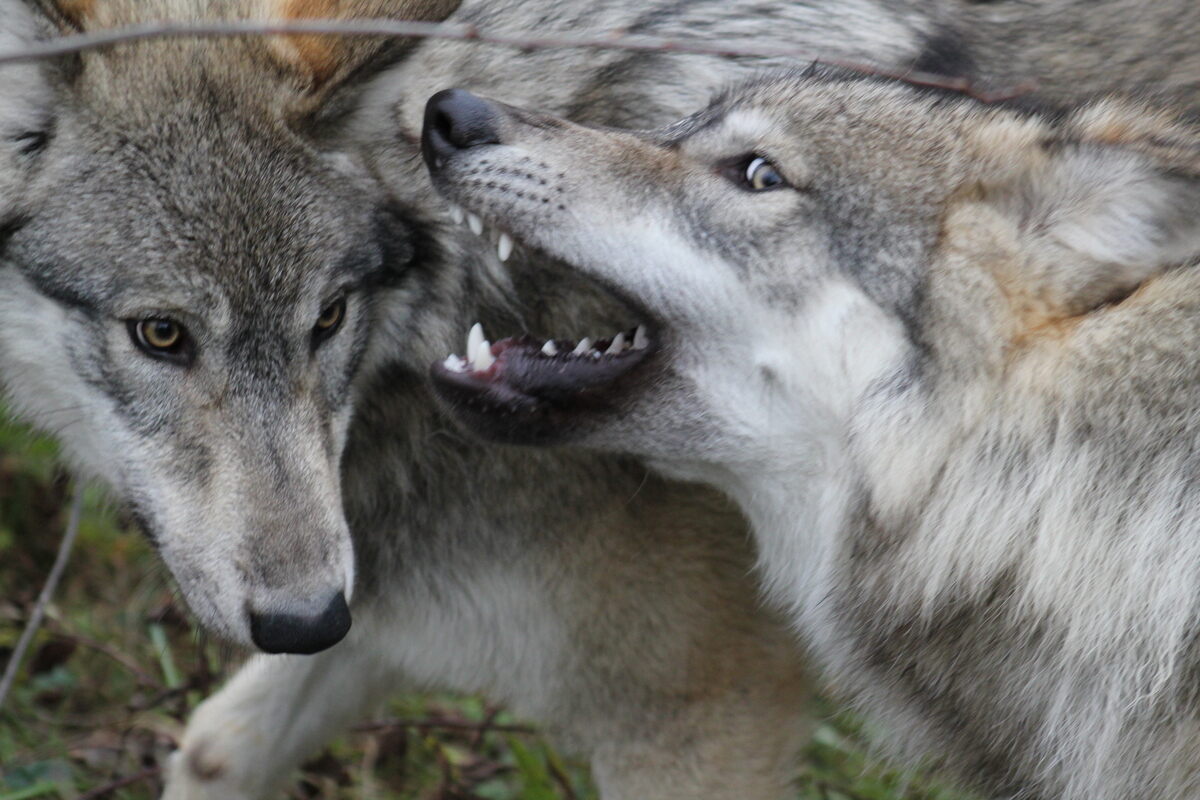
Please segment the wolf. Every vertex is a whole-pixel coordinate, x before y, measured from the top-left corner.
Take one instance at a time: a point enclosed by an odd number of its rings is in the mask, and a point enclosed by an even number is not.
[[[459,434],[429,394],[426,363],[451,342],[465,317],[511,325],[520,317],[609,326],[625,312],[591,287],[561,282],[555,309],[511,285],[478,281],[473,263],[495,260],[450,219],[419,169],[416,128],[407,139],[392,130],[396,106],[416,74],[458,69],[456,53],[394,41],[279,38],[140,42],[35,65],[3,68],[2,214],[0,244],[0,370],[10,408],[59,439],[74,468],[107,484],[154,543],[200,623],[229,641],[264,651],[196,714],[172,763],[166,797],[268,797],[305,756],[389,693],[405,686],[484,692],[543,724],[565,746],[587,757],[604,798],[772,798],[786,795],[804,737],[807,682],[799,652],[777,614],[761,606],[750,573],[754,557],[742,519],[729,503],[709,491],[656,478],[634,459],[480,446]],[[0,19],[14,41],[151,20],[352,15],[440,19],[455,10],[456,2],[335,3],[144,0],[27,3],[3,0]],[[550,12],[547,25],[613,27],[658,7],[609,2],[565,6],[475,3],[461,10],[468,20],[510,13],[524,27]],[[755,68],[711,59],[688,85],[657,100],[663,120],[693,107],[722,75]],[[606,78],[597,57],[560,94],[590,106],[646,77]],[[407,161],[420,183],[409,186],[388,164]],[[500,59],[466,53],[482,72],[501,68]],[[685,24],[669,14],[649,28]],[[579,57],[558,53],[544,67]]]
[[[517,242],[597,281],[639,313],[639,326],[597,343],[524,336],[500,340],[433,365],[437,390],[468,426],[491,438],[526,444],[574,443],[645,457],[666,475],[712,483],[737,501],[754,525],[763,580],[831,679],[887,730],[901,756],[932,755],[996,797],[1089,800],[1200,798],[1200,694],[1200,485],[1195,481],[1200,430],[1195,343],[1200,335],[1200,126],[1181,110],[1110,94],[1051,109],[1031,102],[988,105],[961,93],[815,67],[750,82],[679,122],[644,133],[591,127],[450,90],[429,100],[423,146],[434,184],[453,202]]]
[[[803,735],[804,669],[785,625],[755,597],[750,546],[739,514],[716,493],[649,475],[637,460],[620,456],[483,446],[467,439],[434,402],[426,366],[454,345],[467,323],[594,334],[633,322],[632,308],[529,252],[515,252],[501,271],[494,239],[479,240],[454,222],[425,177],[417,144],[425,98],[435,90],[462,83],[600,125],[659,125],[700,107],[717,87],[786,61],[651,53],[494,50],[470,44],[280,37],[138,43],[0,72],[0,320],[0,373],[9,402],[25,419],[58,436],[76,469],[104,481],[141,521],[202,624],[230,640],[265,651],[194,715],[170,770],[168,797],[267,797],[302,758],[389,692],[404,686],[482,691],[536,720],[590,762],[604,798],[770,798],[785,791]],[[1080,82],[1110,80],[1187,90],[1189,4],[1182,4],[1169,31],[1145,27],[1159,14],[1119,2],[1087,5],[1087,20],[1054,27],[1040,9],[864,0],[810,3],[562,1],[300,0],[0,0],[0,26],[16,41],[151,19],[376,16],[469,22],[500,32],[611,30],[786,45],[877,65],[985,76],[994,64],[1068,92]],[[1139,42],[1136,64],[1056,78],[1080,24]],[[993,49],[975,54],[971,36]]]

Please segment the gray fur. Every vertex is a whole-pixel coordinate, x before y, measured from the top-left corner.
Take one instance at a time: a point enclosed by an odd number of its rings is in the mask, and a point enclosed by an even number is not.
[[[533,52],[431,42],[405,49],[334,51],[331,72],[309,62],[304,40],[144,43],[97,52],[44,69],[8,67],[0,112],[3,255],[0,354],[8,396],[27,417],[60,437],[73,461],[138,509],[202,622],[244,643],[243,603],[256,593],[281,610],[342,583],[355,564],[355,627],[346,643],[313,658],[259,658],[199,712],[184,739],[169,797],[263,797],[303,755],[399,684],[484,691],[545,723],[590,758],[605,798],[770,797],[782,793],[801,734],[803,684],[795,652],[773,617],[759,608],[746,569],[752,558],[736,514],[706,492],[648,477],[635,461],[471,445],[432,405],[424,378],[430,360],[444,354],[470,320],[537,331],[610,329],[629,315],[589,282],[555,277],[546,259],[523,259],[511,279],[477,244],[452,229],[419,166],[414,143],[426,94],[461,83],[594,122],[653,126],[699,107],[714,89],[771,65],[764,61],[580,51]],[[941,27],[928,3],[526,2],[467,2],[457,17],[521,31],[627,28],[668,35],[701,33],[777,42],[895,66],[914,64]],[[116,316],[164,309],[185,313],[201,339],[201,367],[187,380],[134,352]],[[115,24],[132,17],[259,13],[262,7],[206,1],[68,3],[54,19],[65,28]],[[305,348],[313,319],[348,270],[354,285],[346,327],[314,356]],[[48,138],[39,154],[14,150],[8,132],[26,127],[39,119]],[[4,28],[28,36],[24,6],[3,0]],[[405,14],[408,3],[364,2],[357,12]],[[368,85],[360,80],[398,60],[398,65]],[[339,112],[359,111],[345,128]]]
[[[1200,249],[1200,130],[1168,112],[1120,98],[1095,99],[1054,115],[982,104],[966,96],[815,69],[737,88],[692,120],[648,134],[600,130],[497,105],[499,144],[460,151],[435,175],[452,200],[642,304],[662,348],[614,421],[562,432],[562,437],[651,458],[668,474],[703,478],[734,496],[754,524],[764,581],[835,681],[891,732],[887,742],[896,752],[937,757],[996,796],[1069,800],[1200,798],[1197,692],[1200,564],[1195,476],[1200,410],[1195,400]],[[720,166],[748,153],[768,157],[791,185],[768,192],[749,192]],[[519,162],[531,175],[487,184],[473,179],[483,158],[500,171]],[[530,204],[517,193],[525,181],[546,179],[559,204]]]

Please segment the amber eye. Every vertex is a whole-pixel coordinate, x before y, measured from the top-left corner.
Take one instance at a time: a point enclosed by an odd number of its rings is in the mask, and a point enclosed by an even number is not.
[[[147,354],[159,358],[182,364],[188,363],[191,359],[190,339],[185,328],[180,324],[167,318],[150,318],[139,320],[128,320],[127,325],[134,344]]]
[[[751,191],[764,191],[785,185],[785,180],[774,165],[764,157],[755,157],[747,164],[744,175],[744,182]]]
[[[318,317],[313,329],[314,344],[318,344],[334,334],[340,326],[344,319],[346,310],[346,299],[342,297],[331,303],[323,309]]]

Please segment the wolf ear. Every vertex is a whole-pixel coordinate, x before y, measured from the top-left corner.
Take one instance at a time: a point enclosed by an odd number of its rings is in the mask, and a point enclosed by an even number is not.
[[[1010,218],[1015,219],[1028,259],[1025,285],[1067,313],[1080,313],[1130,293],[1143,282],[1173,266],[1185,265],[1200,258],[1200,137],[1160,118],[1146,116],[1117,123],[1110,114],[1089,113],[1089,118],[1075,121],[1069,137],[1039,141],[1021,162],[1017,177],[991,196],[1000,200]]]
[[[348,82],[373,74],[394,61],[412,41],[392,38],[345,37],[310,35],[292,35],[271,38],[271,50],[274,57],[301,78],[313,100],[314,107],[321,104],[331,93]],[[321,18],[341,19],[385,18],[439,23],[456,10],[463,0],[264,0],[264,18],[283,20],[295,20]]]

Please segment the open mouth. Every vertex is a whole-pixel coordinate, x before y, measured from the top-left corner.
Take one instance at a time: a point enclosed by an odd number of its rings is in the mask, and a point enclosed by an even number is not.
[[[560,437],[580,415],[617,408],[621,397],[632,388],[632,378],[657,350],[653,327],[642,323],[604,337],[573,339],[541,339],[526,334],[490,342],[478,322],[467,333],[465,352],[453,354],[432,366],[431,375],[436,392],[453,407],[460,418],[487,436],[516,442],[537,443]],[[472,233],[496,244],[498,260],[507,261],[515,249],[512,234],[489,232],[479,216],[451,205],[450,216],[457,222],[465,222]],[[628,307],[631,303],[614,295],[614,300]]]
[[[643,324],[601,340],[588,337],[575,341],[556,339],[543,340],[528,336],[506,338],[493,343],[487,340],[481,325],[476,323],[468,333],[465,355],[453,354],[431,368],[436,390],[462,413],[491,417],[488,428],[493,428],[497,417],[504,417],[509,428],[521,428],[521,438],[537,437],[539,429],[549,436],[565,414],[614,408],[622,389],[621,384],[654,351],[649,333]]]

